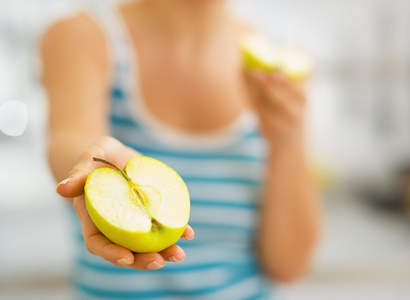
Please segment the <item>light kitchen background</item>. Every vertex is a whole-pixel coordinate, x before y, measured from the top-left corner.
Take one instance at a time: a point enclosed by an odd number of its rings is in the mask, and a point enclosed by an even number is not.
[[[280,286],[278,295],[286,300],[334,300],[344,299],[401,300],[410,299],[410,57],[410,0],[232,0],[233,9],[271,37],[302,44],[316,59],[316,71],[311,81],[310,98],[307,121],[310,152],[322,184],[322,198],[325,215],[323,236],[318,247],[311,272],[307,278],[296,284]],[[70,230],[64,201],[56,195],[54,182],[47,166],[45,151],[47,100],[40,84],[41,64],[36,54],[39,37],[48,24],[76,9],[87,1],[73,0],[0,0],[0,238],[0,300],[28,299],[55,300],[69,298],[68,278],[71,252],[69,241]]]

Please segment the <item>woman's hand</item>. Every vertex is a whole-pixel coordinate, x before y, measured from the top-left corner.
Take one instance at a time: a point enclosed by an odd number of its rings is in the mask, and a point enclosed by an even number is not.
[[[309,267],[312,251],[318,237],[320,224],[320,210],[315,191],[311,181],[307,160],[304,151],[304,111],[306,99],[301,82],[293,82],[280,73],[269,74],[260,72],[248,74],[247,79],[254,93],[254,105],[259,115],[262,132],[273,146],[266,164],[267,170],[260,211],[260,221],[257,241],[259,257],[266,273],[276,281],[293,281],[304,275]]]
[[[282,74],[278,72],[274,73],[267,73],[256,71],[247,75],[247,80],[254,94],[254,105],[259,115],[262,129],[265,136],[271,143],[275,145],[275,149],[281,148],[290,149],[303,146],[303,135],[304,111],[306,98],[302,83],[289,80]]]
[[[184,252],[178,245],[173,245],[166,249],[158,253],[134,253],[127,249],[113,243],[103,235],[99,229],[94,224],[89,215],[85,205],[84,194],[84,185],[89,174],[95,169],[103,165],[93,162],[93,157],[97,157],[111,162],[119,167],[123,167],[130,158],[140,155],[138,152],[124,145],[115,139],[110,137],[103,137],[83,152],[77,164],[68,175],[67,179],[63,180],[57,187],[57,192],[62,196],[68,198],[74,198],[73,203],[75,211],[82,225],[82,229],[85,245],[88,251],[93,254],[99,256],[117,266],[143,270],[151,270],[158,269],[164,266],[165,261],[179,262],[183,260],[185,256]],[[192,228],[188,225],[183,235],[184,239],[191,239],[195,236]]]

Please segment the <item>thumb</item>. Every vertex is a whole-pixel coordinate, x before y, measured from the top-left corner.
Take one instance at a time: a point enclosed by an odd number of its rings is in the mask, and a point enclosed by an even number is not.
[[[105,159],[105,153],[101,147],[94,146],[88,150],[81,155],[77,165],[70,171],[67,178],[62,181],[57,185],[56,192],[63,197],[70,198],[79,197],[84,193],[84,189],[85,183],[89,174],[95,169],[100,166],[93,161],[93,157]]]
[[[118,167],[122,168],[130,158],[140,155],[142,155],[133,149],[123,145],[121,142],[111,137],[106,136],[99,139],[81,155],[76,166],[72,169],[67,178],[59,183],[56,190],[61,196],[68,198],[80,197],[84,192],[84,186],[88,176],[94,169],[101,167],[107,167],[107,165],[98,162],[94,162],[94,157],[109,161]]]

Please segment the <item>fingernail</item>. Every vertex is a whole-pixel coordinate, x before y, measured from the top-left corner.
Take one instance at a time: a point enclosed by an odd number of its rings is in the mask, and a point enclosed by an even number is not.
[[[179,260],[174,256],[170,256],[172,257],[169,257],[169,260],[173,262],[178,263],[182,261],[182,260],[183,259]]]
[[[183,236],[186,238],[184,239],[190,240],[194,239],[194,234],[190,236],[185,235],[187,236]]]
[[[72,178],[67,178],[63,180],[57,185],[56,190],[57,194],[58,192],[58,188],[62,185],[64,185],[68,183],[71,179]]]
[[[147,265],[146,264],[146,269],[151,270],[153,270],[161,268],[165,265],[163,263],[162,265],[156,261],[154,261],[152,262]]]
[[[195,232],[193,231],[188,231],[191,233],[189,235],[185,235],[183,236],[185,239],[190,240],[194,239],[195,235]]]
[[[132,261],[128,261],[127,259],[123,258],[116,260],[117,263],[121,265],[129,265],[133,263]]]

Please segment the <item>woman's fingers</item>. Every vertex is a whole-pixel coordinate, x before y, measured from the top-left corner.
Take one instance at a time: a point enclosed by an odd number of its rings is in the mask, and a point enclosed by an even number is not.
[[[255,82],[264,90],[264,92],[276,98],[282,98],[286,94],[286,98],[290,98],[296,101],[305,101],[305,91],[304,82],[296,82],[289,79],[283,74],[279,72],[273,72],[275,73],[261,74],[252,74]]]
[[[305,97],[301,87],[301,83],[296,83],[289,80],[283,75],[279,73],[268,74],[260,72],[255,72],[248,75],[248,81],[255,94],[254,101],[254,106],[261,114],[277,118],[284,118],[290,120],[298,120],[302,119],[304,108]]]
[[[166,261],[177,262],[181,262],[185,257],[185,253],[181,247],[177,245],[173,245],[160,252],[162,256]],[[182,238],[189,240],[193,240],[195,233],[191,226],[189,225],[188,224],[182,236]]]
[[[164,260],[172,262],[182,262],[185,257],[185,253],[182,249],[182,248],[175,244],[160,252],[159,253],[164,259]]]
[[[85,205],[84,196],[74,198],[73,204],[75,211],[81,223],[85,246],[89,252],[106,260],[117,266],[143,270],[154,270],[164,267],[165,261],[176,262],[181,262],[185,257],[185,253],[179,246],[173,245],[158,253],[134,253],[127,249],[113,243],[103,235],[95,225],[90,217]],[[184,233],[193,238],[194,230],[188,225]]]
[[[127,249],[113,243],[108,239],[100,232],[93,234],[89,236],[84,236],[85,245],[87,249],[90,253],[100,257],[109,262],[115,265],[123,267],[128,266],[134,263],[134,256],[132,252]]]
[[[299,106],[305,102],[305,95],[302,83],[293,82],[286,78],[283,74],[279,73],[268,74],[261,72],[254,72],[249,75],[248,78],[253,90],[257,93],[257,98],[261,100],[266,104],[273,106],[275,108],[279,108],[287,106],[291,104]]]
[[[75,198],[73,203],[75,211],[82,225],[82,231],[85,245],[88,251],[93,254],[99,256],[108,261],[116,265],[123,266],[129,265],[134,263],[134,256],[132,252],[122,247],[112,243],[110,240],[105,237],[95,225],[91,219],[86,208],[84,199],[83,195],[79,197]]]
[[[278,72],[269,74],[265,72],[257,71],[246,75],[246,79],[253,92],[254,97],[252,97],[255,110],[258,112],[260,118],[262,131],[267,138],[278,145],[298,145],[303,143],[304,110],[306,99],[304,89],[304,82],[297,82],[290,80],[284,75]]]
[[[86,208],[83,195],[74,199],[74,208],[81,222],[85,246],[90,253],[100,257],[113,264],[120,267],[125,267],[142,270],[152,270],[160,268],[164,265],[164,259],[159,253],[134,253],[127,249],[113,243],[100,232],[91,219]]]
[[[189,225],[188,224],[182,236],[182,238],[189,240],[192,240],[194,237],[195,233],[191,226]]]
[[[164,258],[158,253],[134,253],[134,262],[133,264],[128,266],[130,268],[141,270],[154,270],[162,268],[165,264]]]
[[[64,197],[71,198],[77,197],[83,194],[84,186],[88,175],[95,169],[99,167],[109,167],[109,166],[99,163],[93,161],[93,157],[100,158],[111,162],[121,168],[123,168],[127,161],[131,158],[140,155],[139,153],[132,149],[125,146],[117,140],[111,137],[103,137],[93,144],[90,148],[83,152],[79,159],[77,164],[70,172],[67,178],[58,184],[57,189],[57,193]]]

